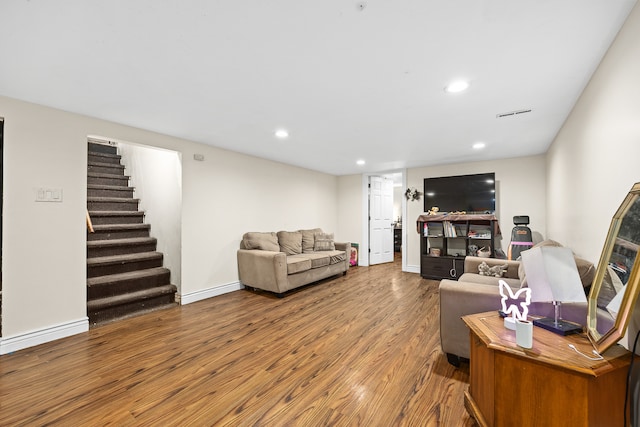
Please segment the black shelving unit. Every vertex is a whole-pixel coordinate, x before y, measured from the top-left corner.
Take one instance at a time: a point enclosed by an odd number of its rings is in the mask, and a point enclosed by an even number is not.
[[[475,245],[479,248],[487,247],[490,251],[490,257],[495,257],[495,236],[499,233],[498,222],[495,215],[486,214],[472,215],[443,215],[421,215],[418,219],[417,224],[420,235],[421,263],[421,277],[438,280],[446,278],[457,280],[464,272],[464,259],[469,253],[469,245]]]

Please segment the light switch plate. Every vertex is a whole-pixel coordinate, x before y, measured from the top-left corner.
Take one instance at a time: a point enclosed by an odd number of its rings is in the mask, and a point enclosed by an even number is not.
[[[62,188],[46,188],[42,187],[36,189],[36,195],[35,202],[62,202],[63,198],[63,192]]]

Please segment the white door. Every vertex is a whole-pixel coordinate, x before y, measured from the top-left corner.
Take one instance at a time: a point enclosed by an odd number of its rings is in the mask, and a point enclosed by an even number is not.
[[[392,262],[394,258],[393,235],[393,184],[392,180],[381,177],[370,177],[369,206],[369,241],[370,248],[369,265]]]

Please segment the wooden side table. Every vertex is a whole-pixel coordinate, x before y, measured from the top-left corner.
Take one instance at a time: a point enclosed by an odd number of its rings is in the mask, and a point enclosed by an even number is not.
[[[463,320],[470,328],[470,388],[465,394],[465,407],[481,426],[569,426],[576,427],[623,426],[626,377],[631,356],[629,351],[618,345],[604,353],[604,360],[592,361],[580,355],[568,346],[572,344],[583,353],[592,356],[593,347],[584,334],[561,336],[534,326],[532,349],[523,349],[516,344],[515,332],[505,328],[502,319],[495,311],[464,316]]]

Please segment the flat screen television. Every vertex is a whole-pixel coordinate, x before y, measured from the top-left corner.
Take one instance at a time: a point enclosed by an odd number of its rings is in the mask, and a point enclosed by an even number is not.
[[[478,174],[430,178],[424,179],[424,212],[428,211],[434,207],[438,207],[440,212],[450,212],[465,211],[468,213],[495,213],[495,173]]]

